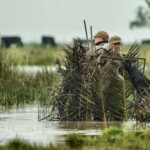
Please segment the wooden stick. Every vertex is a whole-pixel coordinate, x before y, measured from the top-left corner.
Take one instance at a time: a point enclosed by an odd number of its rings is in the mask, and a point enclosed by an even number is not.
[[[93,35],[92,26],[90,26],[90,30],[91,38],[91,43],[92,55],[94,53],[93,50]]]
[[[87,30],[86,23],[85,19],[84,21],[84,25],[86,37],[88,49],[89,49],[89,43]]]

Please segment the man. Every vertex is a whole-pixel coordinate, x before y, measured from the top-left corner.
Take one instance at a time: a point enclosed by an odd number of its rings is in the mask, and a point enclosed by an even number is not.
[[[106,120],[110,121],[114,120],[118,120],[120,121],[122,117],[122,110],[119,104],[121,104],[118,102],[121,102],[120,97],[113,91],[114,89],[114,80],[116,79],[114,75],[115,74],[118,76],[120,74],[119,70],[121,65],[121,61],[119,60],[111,59],[114,57],[121,57],[120,47],[121,45],[121,38],[117,36],[112,36],[109,41],[109,37],[107,33],[103,31],[98,33],[95,36],[95,46],[99,45],[98,49],[96,46],[96,52],[100,53],[97,58],[96,58],[99,65],[98,66],[95,72],[94,77],[92,92],[93,100],[95,105],[93,113],[94,119],[94,120],[103,121],[104,119],[104,111],[106,116]],[[115,114],[118,113],[121,112],[121,116]],[[108,47],[104,47],[104,46],[106,42],[107,46]],[[110,103],[113,101],[110,99],[113,99],[114,103]],[[115,99],[116,97],[117,95],[117,99]],[[116,105],[118,105],[117,109]]]
[[[117,56],[122,57],[121,50],[121,44],[122,46],[121,38],[120,37],[115,35],[116,36],[112,36],[109,41],[109,46],[110,50],[112,53],[112,54]]]
[[[122,42],[120,37],[115,35],[116,36],[112,36],[109,40],[109,46],[110,50],[109,50],[111,54],[111,56],[116,58],[117,57],[122,58],[126,55],[122,54],[121,49]],[[123,70],[122,61],[118,60],[113,60],[114,64],[116,64],[117,70],[115,71],[119,73],[116,74],[121,74],[122,75],[123,74]]]
[[[92,67],[93,70],[90,72],[93,72],[93,78],[91,86],[92,98],[93,103],[94,101],[93,112],[93,119],[96,121],[103,121],[102,102],[102,100],[100,90],[101,87],[99,82],[100,77],[99,76],[101,71],[101,67],[105,65],[106,61],[106,59],[101,59],[101,56],[106,54],[109,48],[109,42],[108,44],[109,37],[108,33],[104,31],[99,31],[101,32],[96,33],[94,37],[94,43],[95,47],[94,56]]]
[[[96,51],[95,52],[99,54],[99,53],[103,53],[103,52],[108,50],[109,48],[109,42],[108,44],[109,37],[108,33],[104,31],[99,31],[101,32],[96,33],[94,37],[94,42]]]
[[[94,37],[94,41],[95,49],[94,53],[95,59],[97,64],[103,64],[101,65],[105,64],[105,59],[101,60],[100,60],[102,55],[108,54],[107,53],[107,52],[109,49],[109,45],[108,40],[109,42],[109,36],[107,32],[105,31],[100,31],[96,33]]]
[[[115,36],[110,37],[109,42],[109,50],[105,54],[106,58],[107,56],[109,57],[106,62],[104,68],[104,73],[106,65],[109,69],[107,71],[108,76],[105,80],[109,80],[109,86],[105,88],[104,94],[105,102],[106,119],[109,121],[123,121],[124,117],[125,118],[123,106],[124,104],[123,97],[124,96],[120,91],[122,90],[117,87],[120,85],[121,85],[123,80],[120,80],[124,78],[124,73],[122,67],[122,62],[121,60],[123,57],[121,53],[121,46],[122,44],[121,39],[120,37],[115,35]]]

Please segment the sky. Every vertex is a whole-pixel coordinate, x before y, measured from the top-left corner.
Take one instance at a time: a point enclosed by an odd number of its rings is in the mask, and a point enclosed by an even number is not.
[[[150,38],[150,28],[139,28],[131,30],[129,27],[129,22],[134,20],[137,9],[139,5],[146,6],[144,0],[0,0],[0,36],[13,35],[18,35],[22,37],[23,42],[30,42],[32,41],[39,42],[42,35],[54,36],[57,42],[70,42],[74,38],[78,37],[85,38],[85,33],[83,21],[85,18],[86,22],[89,36],[90,36],[90,27],[92,24],[93,34],[99,31],[105,30],[111,35],[117,35],[121,36],[124,42],[128,42],[138,40],[145,38]]]

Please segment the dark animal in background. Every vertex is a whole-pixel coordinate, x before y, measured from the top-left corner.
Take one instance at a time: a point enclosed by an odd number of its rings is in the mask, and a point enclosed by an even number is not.
[[[131,60],[126,60],[123,62],[123,66],[126,71],[127,69],[127,71],[129,75],[129,77],[133,85],[137,92],[137,94],[141,96],[142,97],[144,96],[142,95],[144,91],[144,89],[146,89],[150,88],[150,81],[137,67],[133,64]]]
[[[142,40],[142,44],[150,44],[150,39],[144,39],[146,40]]]
[[[125,60],[123,63],[123,65],[124,69],[128,72],[130,80],[137,92],[136,100],[133,105],[134,105],[135,115],[136,120],[141,121],[150,121],[150,81],[137,67],[133,64],[131,60]]]
[[[8,48],[9,47],[13,44],[14,44],[18,47],[24,46],[23,45],[21,38],[17,36],[10,36],[12,37],[6,36],[8,37],[2,37],[1,40],[1,46]]]
[[[42,45],[46,45],[47,47],[47,45],[54,46],[54,47],[58,45],[56,43],[54,37],[47,36],[43,36],[42,39]]]

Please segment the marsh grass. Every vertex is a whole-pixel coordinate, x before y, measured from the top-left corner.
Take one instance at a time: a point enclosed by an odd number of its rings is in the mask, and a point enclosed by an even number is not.
[[[27,45],[27,46],[20,48],[9,48],[4,50],[6,51],[8,58],[9,56],[9,60],[12,60],[13,63],[17,65],[54,65],[56,60],[56,58],[58,58],[62,60],[65,56],[65,52],[64,52],[62,47],[61,46],[56,48],[54,47],[45,47],[37,45]],[[146,63],[147,67],[150,66],[150,45],[141,45],[141,49],[140,56],[146,58]],[[122,49],[122,53],[127,53],[132,44],[124,45],[123,45]],[[146,76],[147,74],[149,78],[150,76],[150,69],[147,69],[146,72]]]
[[[108,128],[107,128],[103,131],[102,135],[92,136],[87,136],[76,134],[67,135],[67,137],[65,139],[64,143],[54,145],[52,144],[45,146],[34,144],[32,144],[26,141],[18,139],[15,139],[9,142],[3,146],[0,146],[0,150],[17,150],[15,149],[24,150],[29,150],[27,149],[34,150],[69,150],[73,149],[84,150],[98,150],[96,149],[105,150],[138,150],[136,149],[143,150],[149,150],[150,144],[149,142],[150,138],[150,130],[127,131],[124,131],[124,130],[112,127]]]
[[[140,55],[138,56],[145,58],[146,58],[146,67],[145,71],[146,77],[147,75],[149,79],[150,77],[150,45],[148,44],[144,44],[140,46],[141,52],[140,50]],[[126,53],[125,54],[127,53],[129,48],[130,48],[132,44],[127,44],[129,45],[123,45],[122,49],[122,53]]]
[[[50,99],[50,94],[53,87],[54,89],[56,81],[58,83],[59,78],[58,74],[50,72],[45,68],[43,71],[44,72],[40,72],[34,75],[25,73],[23,72],[18,72],[13,66],[14,64],[9,60],[5,51],[5,48],[3,51],[1,48],[0,55],[0,100],[0,104],[3,106],[10,107],[8,106],[16,105],[17,106],[27,104],[32,104],[36,102],[40,102],[40,104],[43,104]]]
[[[15,65],[55,65],[56,58],[58,58],[59,57],[60,59],[64,57],[64,52],[63,52],[61,47],[56,47],[58,48],[52,47],[35,46],[24,46],[26,47],[18,48],[11,48],[5,49],[5,51],[7,55],[12,61]]]
[[[34,76],[26,74],[19,74],[16,72],[14,72],[12,76],[12,73],[9,77],[1,78],[0,83],[0,99],[1,105],[8,106],[15,105],[19,106],[20,105],[28,104],[32,104],[36,102],[40,102],[41,105],[45,103],[50,100],[50,93],[55,83],[54,83],[57,79],[57,75],[50,73],[46,71],[47,72],[40,73]]]

